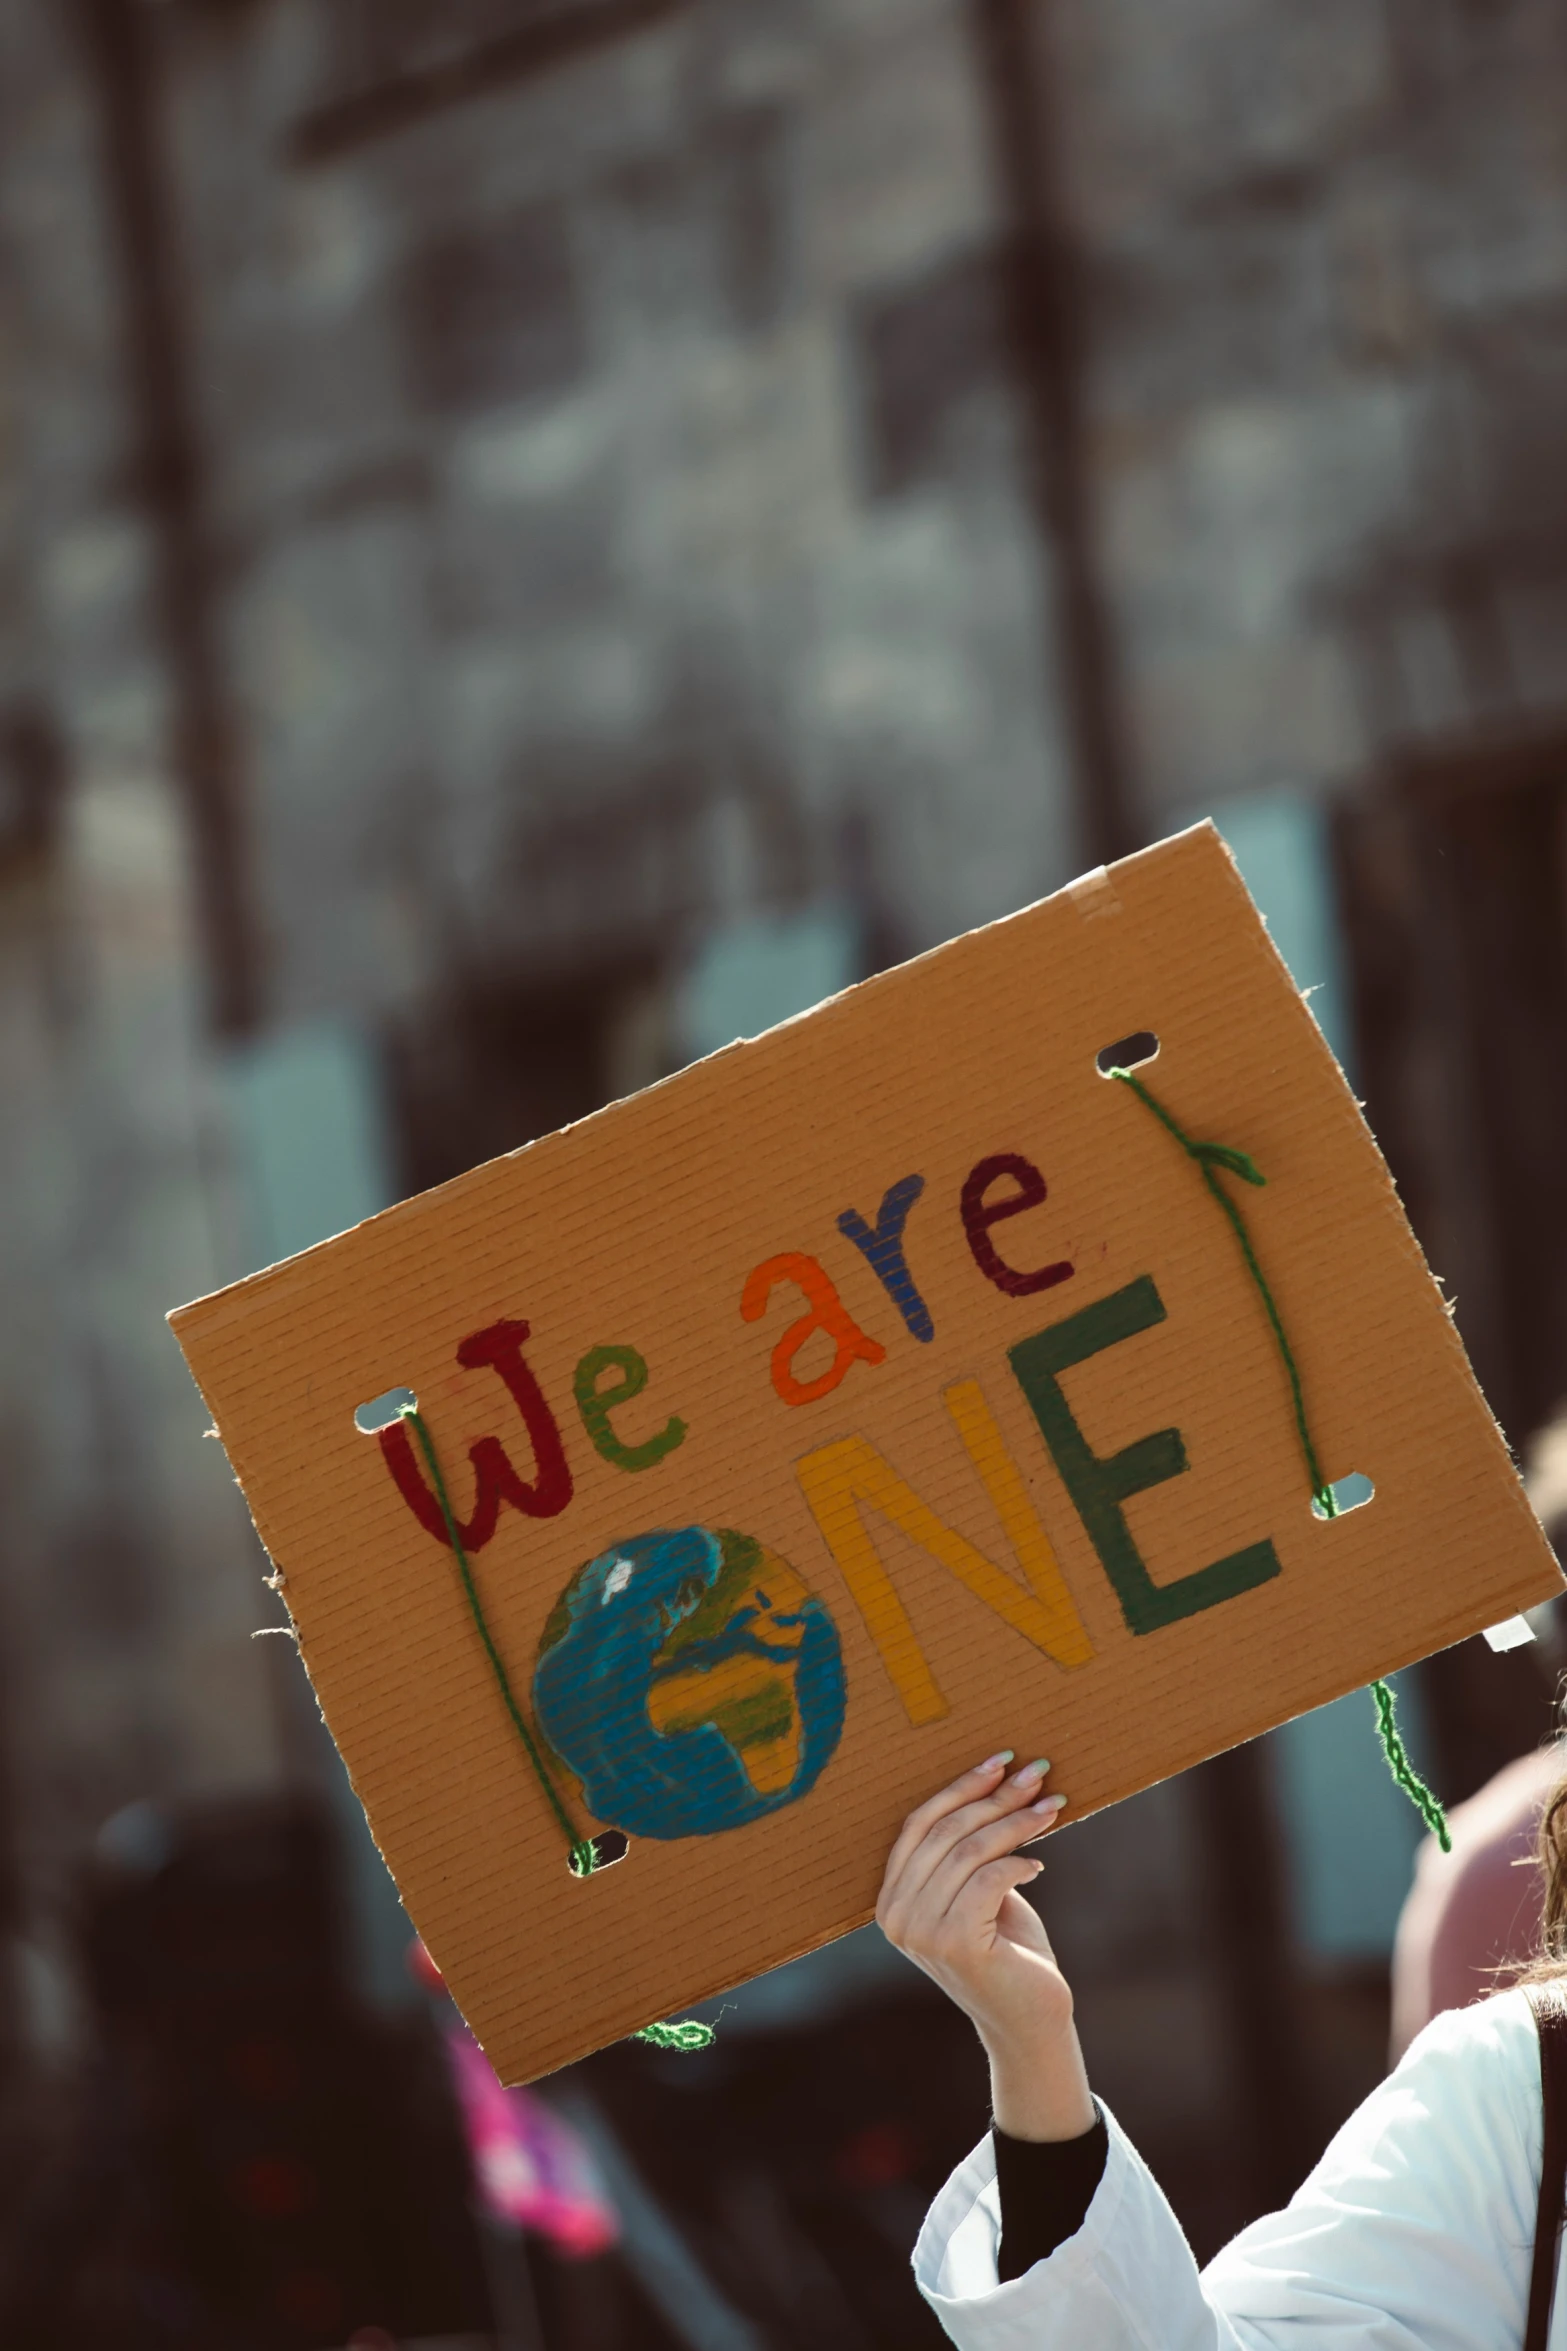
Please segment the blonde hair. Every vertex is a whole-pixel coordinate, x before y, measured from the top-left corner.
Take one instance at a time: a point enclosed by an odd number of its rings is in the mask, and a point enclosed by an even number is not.
[[[1542,1922],[1538,1952],[1526,1974],[1528,1981],[1567,1975],[1567,1771],[1548,1797],[1541,1818],[1536,1854],[1542,1875]]]

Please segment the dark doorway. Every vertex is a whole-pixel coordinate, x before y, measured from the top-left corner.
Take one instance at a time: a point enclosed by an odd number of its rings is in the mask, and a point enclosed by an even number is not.
[[[1431,1267],[1441,1278],[1481,1385],[1516,1451],[1567,1403],[1567,733],[1402,757],[1367,794],[1340,807],[1335,844],[1353,991],[1359,1076],[1369,1116]],[[1424,1672],[1450,1800],[1467,1794],[1551,1729],[1550,1689],[1528,1649],[1497,1658],[1472,1641],[1431,1660]]]
[[[666,1046],[664,996],[656,966],[639,959],[538,975],[485,974],[458,980],[392,1048],[391,1067],[404,1192],[419,1192],[588,1115],[606,1103],[668,1072],[675,1064]]]
[[[1516,1447],[1567,1401],[1567,735],[1549,741],[1404,761],[1379,792],[1340,811],[1337,842],[1352,969],[1361,1071],[1370,1115],[1429,1259],[1456,1301],[1457,1320],[1487,1395]]]

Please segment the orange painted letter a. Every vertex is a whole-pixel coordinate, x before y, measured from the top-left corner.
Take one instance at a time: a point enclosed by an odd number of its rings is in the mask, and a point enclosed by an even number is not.
[[[857,1358],[876,1366],[885,1360],[885,1349],[852,1320],[828,1274],[814,1257],[797,1251],[777,1255],[756,1266],[748,1277],[742,1294],[741,1313],[746,1322],[758,1321],[765,1312],[773,1287],[784,1280],[794,1283],[807,1298],[809,1311],[790,1325],[773,1348],[770,1374],[777,1394],[789,1406],[805,1405],[835,1390]],[[819,1330],[834,1342],[834,1360],[823,1373],[802,1382],[794,1376],[793,1364],[802,1347]]]

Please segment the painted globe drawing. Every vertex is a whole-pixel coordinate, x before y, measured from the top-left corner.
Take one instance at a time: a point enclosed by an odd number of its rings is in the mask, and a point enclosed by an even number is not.
[[[692,1526],[642,1533],[609,1548],[580,1568],[560,1596],[541,1637],[533,1684],[535,1718],[556,1755],[579,1782],[589,1811],[630,1836],[670,1840],[741,1827],[798,1800],[811,1789],[837,1746],[844,1717],[845,1685],[838,1633],[828,1610],[780,1555],[749,1534]]]

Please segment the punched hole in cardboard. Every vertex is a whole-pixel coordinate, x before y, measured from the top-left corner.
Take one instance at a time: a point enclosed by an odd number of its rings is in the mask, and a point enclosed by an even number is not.
[[[1133,1069],[1155,1059],[1160,1051],[1160,1040],[1155,1032],[1139,1030],[1103,1047],[1096,1056],[1096,1065],[1100,1075],[1108,1078],[1116,1069]]]
[[[1313,1497],[1310,1505],[1313,1515],[1320,1520],[1329,1521],[1336,1517],[1341,1517],[1369,1503],[1374,1498],[1375,1488],[1373,1480],[1362,1472],[1352,1472],[1332,1483],[1329,1489],[1337,1508],[1330,1513]]]
[[[417,1406],[417,1397],[410,1388],[394,1387],[380,1395],[359,1405],[354,1412],[355,1425],[363,1434],[376,1434],[395,1423],[405,1409]]]
[[[629,1851],[630,1841],[625,1833],[616,1828],[597,1833],[591,1840],[594,1862],[592,1873],[578,1870],[574,1861],[568,1859],[568,1866],[574,1876],[592,1877],[623,1860]]]

